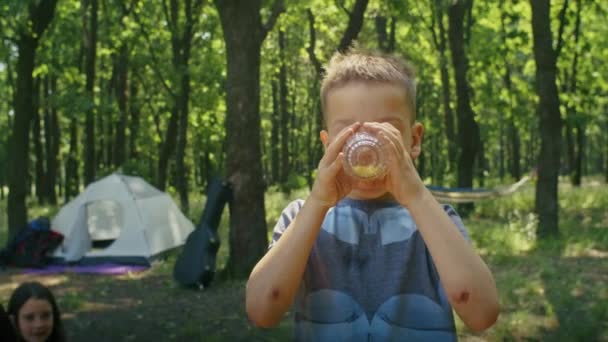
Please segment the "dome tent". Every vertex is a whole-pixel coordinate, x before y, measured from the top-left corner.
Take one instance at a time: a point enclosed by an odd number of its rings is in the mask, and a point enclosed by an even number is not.
[[[169,195],[155,188],[141,178],[115,174],[113,174],[91,184],[72,201],[63,206],[52,222],[51,228],[65,236],[61,246],[57,248],[52,256],[57,261],[71,263],[77,262],[85,264],[107,262],[138,264],[149,264],[152,259],[163,252],[182,245],[187,237],[194,229],[193,223],[183,215]]]

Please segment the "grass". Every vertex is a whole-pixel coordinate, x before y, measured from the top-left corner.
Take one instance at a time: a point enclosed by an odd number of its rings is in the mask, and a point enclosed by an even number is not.
[[[498,321],[491,329],[479,334],[470,333],[457,319],[460,340],[513,341],[608,341],[608,220],[608,185],[588,180],[580,189],[560,183],[560,236],[544,241],[537,241],[535,237],[536,218],[533,212],[534,188],[532,183],[512,196],[478,203],[470,216],[464,220],[476,249],[490,266],[498,286],[502,310]],[[175,254],[141,275],[129,275],[116,278],[67,275],[44,279],[56,293],[74,340],[85,340],[90,332],[112,330],[124,340],[145,340],[146,333],[164,336],[164,340],[202,340],[209,341],[240,340],[282,341],[291,339],[293,325],[288,314],[278,328],[269,330],[253,328],[247,321],[243,306],[244,280],[218,280],[208,289],[202,292],[184,290],[174,283],[171,275]],[[277,217],[288,202],[296,198],[306,198],[306,189],[284,194],[273,189],[266,194],[266,215],[270,236]],[[228,257],[228,213],[226,208],[219,229],[222,242],[218,255],[218,268],[222,269]],[[28,277],[14,274],[5,277],[0,274],[0,301],[5,303],[12,288]],[[191,219],[197,223],[206,201],[200,194],[191,194]],[[6,240],[5,201],[0,201],[0,245]],[[30,217],[55,214],[57,208],[41,207],[31,204]],[[144,322],[149,323],[144,330],[136,330]]]

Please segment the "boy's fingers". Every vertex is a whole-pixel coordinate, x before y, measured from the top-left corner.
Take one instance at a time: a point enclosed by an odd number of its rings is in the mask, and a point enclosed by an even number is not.
[[[341,151],[334,161],[330,166],[329,168],[329,172],[333,179],[334,178],[335,178],[342,168],[344,159],[344,155]]]
[[[357,130],[360,125],[361,124],[357,122],[350,125],[339,132],[335,139],[328,146],[326,150],[325,154],[322,159],[322,163],[327,164],[334,161],[338,155],[341,151],[347,139]]]
[[[373,123],[365,123],[365,127],[372,130],[377,134],[384,133],[384,140],[391,140],[400,151],[402,149],[398,148],[403,145],[401,134],[399,130],[389,123],[377,123],[371,122]]]

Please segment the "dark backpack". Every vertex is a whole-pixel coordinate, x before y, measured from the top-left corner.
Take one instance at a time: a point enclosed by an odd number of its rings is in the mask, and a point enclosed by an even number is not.
[[[19,267],[35,267],[40,268],[46,266],[49,261],[48,254],[61,245],[63,239],[63,235],[50,229],[50,223],[48,218],[42,217],[30,222],[15,235],[7,244],[6,248],[0,252],[0,265],[7,265]]]

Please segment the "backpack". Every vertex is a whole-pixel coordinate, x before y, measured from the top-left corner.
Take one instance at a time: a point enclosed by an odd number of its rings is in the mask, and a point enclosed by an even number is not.
[[[61,245],[63,239],[63,235],[50,229],[50,222],[48,218],[44,217],[40,217],[30,222],[17,233],[7,244],[5,249],[0,252],[0,265],[7,265],[19,267],[32,267],[41,268],[47,265],[49,261],[48,254]]]

